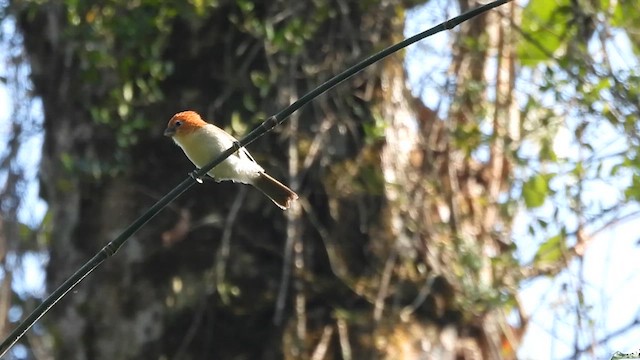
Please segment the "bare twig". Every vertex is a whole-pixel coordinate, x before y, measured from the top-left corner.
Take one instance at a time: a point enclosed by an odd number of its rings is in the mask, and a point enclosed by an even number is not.
[[[191,323],[184,336],[173,358],[179,360],[186,357],[188,346],[192,342],[196,335],[197,330],[200,326],[204,317],[203,315],[205,311],[206,305],[206,298],[203,296],[195,312],[194,311]]]
[[[637,328],[640,324],[640,315],[632,321],[626,325],[616,330],[609,333],[602,338],[588,345],[583,348],[578,348],[573,354],[566,358],[567,360],[580,358],[580,355],[586,352],[591,350],[594,346],[600,346],[609,342],[613,339],[617,337],[621,336],[628,332]]]
[[[229,211],[223,232],[220,246],[216,254],[215,266],[216,286],[218,293],[224,301],[229,300],[226,298],[227,292],[225,291],[221,291],[222,286],[224,285],[227,261],[230,253],[230,246],[233,224],[234,224],[246,194],[246,187],[242,187],[238,193]]]
[[[383,312],[385,300],[388,295],[388,291],[392,273],[397,259],[397,251],[394,246],[394,249],[388,257],[383,271],[380,287],[375,301],[374,308],[374,316],[373,314],[374,321],[378,322],[381,318]]]
[[[327,352],[330,341],[334,330],[333,326],[326,325],[323,330],[322,336],[321,337],[316,348],[312,354],[309,360],[320,360],[324,359]]]
[[[352,352],[349,340],[347,324],[343,318],[339,317],[337,320],[337,325],[342,356],[342,360],[352,360]]]

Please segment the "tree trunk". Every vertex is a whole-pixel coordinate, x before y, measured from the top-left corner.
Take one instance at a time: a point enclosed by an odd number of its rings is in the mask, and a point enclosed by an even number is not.
[[[462,25],[455,37],[451,67],[452,83],[456,85],[447,119],[441,120],[433,110],[425,107],[419,99],[412,99],[405,87],[402,63],[389,60],[383,73],[382,112],[389,125],[385,131],[386,145],[382,153],[382,166],[386,181],[385,192],[389,201],[387,209],[390,238],[378,255],[397,265],[392,275],[382,276],[379,297],[400,298],[403,305],[377,311],[380,318],[392,319],[386,336],[389,340],[385,347],[385,358],[394,359],[480,359],[514,358],[522,331],[507,324],[504,308],[491,301],[501,291],[508,291],[508,298],[513,299],[517,265],[509,251],[510,218],[500,213],[500,198],[508,188],[511,166],[506,143],[517,136],[513,131],[518,114],[512,94],[514,87],[514,51],[509,22],[502,21],[497,12],[479,16]],[[496,101],[489,101],[487,91],[490,87],[484,75],[489,71],[497,73]],[[489,143],[482,142],[481,123],[490,123]],[[476,156],[480,144],[489,148],[488,160]],[[498,8],[506,19],[514,15],[515,7]],[[460,2],[462,13],[480,4]],[[388,282],[405,283],[402,287],[394,289]],[[498,59],[496,63],[489,63],[490,58]],[[507,260],[493,261],[503,256]]]

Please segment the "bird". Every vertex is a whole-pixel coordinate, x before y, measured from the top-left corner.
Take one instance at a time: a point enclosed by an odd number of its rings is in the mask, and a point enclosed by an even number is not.
[[[163,135],[171,138],[180,147],[191,162],[198,168],[202,168],[224,151],[232,147],[237,141],[234,137],[218,127],[205,121],[197,112],[189,110],[176,113],[169,121]],[[280,208],[284,210],[288,209],[298,197],[296,193],[280,182],[266,173],[264,169],[258,164],[246,149],[242,147],[237,151],[207,173],[212,178],[217,182],[230,181],[252,185],[263,193]]]

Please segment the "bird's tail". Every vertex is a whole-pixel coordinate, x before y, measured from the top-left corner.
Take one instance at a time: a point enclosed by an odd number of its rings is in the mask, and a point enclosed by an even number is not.
[[[261,172],[259,177],[253,181],[253,185],[268,197],[279,207],[284,210],[288,209],[290,206],[292,201],[298,199],[298,195],[286,186],[264,172]]]

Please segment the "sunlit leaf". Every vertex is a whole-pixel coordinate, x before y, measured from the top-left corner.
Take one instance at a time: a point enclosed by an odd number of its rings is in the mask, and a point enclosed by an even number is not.
[[[626,200],[631,201],[640,201],[640,175],[636,174],[635,173],[632,177],[632,185],[627,188],[626,188],[624,192]]]
[[[549,183],[551,176],[547,174],[536,174],[536,175],[527,180],[523,185],[522,191],[522,195],[525,202],[526,208],[535,208],[539,207],[543,205],[548,195],[550,194]]]
[[[562,231],[561,233],[548,239],[540,245],[536,253],[534,258],[534,262],[536,265],[556,263],[558,261],[562,258],[566,250],[566,236]]]
[[[242,119],[240,115],[236,110],[232,115],[231,120],[231,124],[232,132],[235,134],[245,134],[247,131],[247,126],[245,122]]]
[[[565,9],[569,7],[569,0],[531,0],[525,8],[523,12],[521,29],[523,33],[523,38],[518,47],[518,54],[521,64],[527,66],[534,66],[541,62],[551,60],[551,56],[566,43],[561,36],[566,32],[568,24],[570,23],[570,16]]]

